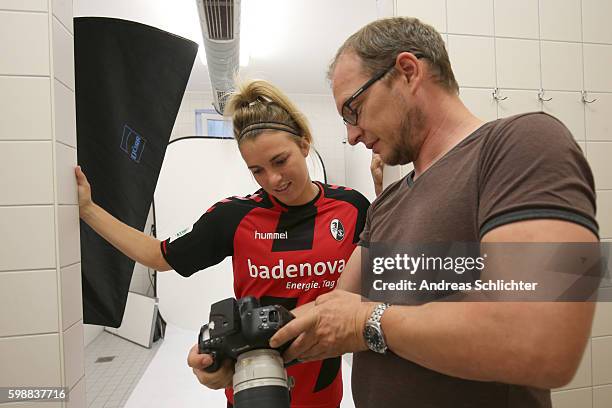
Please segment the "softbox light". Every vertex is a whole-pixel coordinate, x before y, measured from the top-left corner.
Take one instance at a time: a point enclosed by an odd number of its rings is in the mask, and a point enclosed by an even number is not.
[[[196,43],[152,27],[130,21],[108,18],[83,17],[74,19],[76,97],[78,162],[91,182],[93,201],[123,222],[139,230],[143,231],[170,136],[186,87],[198,48]],[[118,327],[121,323],[134,266],[134,262],[114,248],[88,226],[81,221],[81,250],[84,323]]]

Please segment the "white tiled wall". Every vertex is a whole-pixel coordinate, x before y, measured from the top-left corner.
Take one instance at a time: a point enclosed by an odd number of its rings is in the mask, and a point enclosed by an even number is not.
[[[506,117],[525,112],[534,111],[538,111],[542,109],[541,104],[537,96],[537,91],[533,90],[522,90],[504,89],[501,93],[503,97],[508,99],[499,101],[498,106],[498,117]]]
[[[612,94],[598,93],[593,92],[589,94],[590,98],[596,99],[596,102],[586,105],[585,110],[586,127],[585,128],[587,134],[590,141],[612,141],[612,122],[608,113],[612,112]]]
[[[54,82],[54,95],[56,103],[54,109],[56,135],[56,141],[72,147],[76,148],[76,138],[75,97],[74,92],[65,85],[56,79]]]
[[[612,76],[609,75],[609,63],[612,59],[612,44],[588,44],[584,43],[584,74],[585,88],[587,91],[600,92],[612,92]]]
[[[418,17],[421,20],[433,26],[440,32],[447,32],[446,4],[446,0],[431,0],[426,2],[419,0],[404,0],[400,1],[396,1],[396,15],[401,15]]]
[[[497,85],[501,88],[532,89],[539,89],[540,79],[539,42],[535,40],[521,39],[498,38],[495,40],[496,52]]]
[[[493,38],[470,36],[453,35],[449,34],[448,41],[449,56],[453,64],[453,70],[457,79],[463,86],[470,87],[495,87],[496,82],[495,59],[495,44]]]
[[[0,210],[0,225],[2,225],[4,235],[10,237],[0,247],[0,271],[43,269],[56,268],[54,206],[2,206]]]
[[[83,318],[82,305],[81,269],[80,263],[78,263],[61,269],[61,290],[62,296],[61,300],[62,304],[62,329],[65,330],[76,323]]]
[[[494,9],[495,35],[499,37],[507,37],[516,38],[535,39],[539,38],[538,2],[531,0],[494,0]]]
[[[48,11],[48,0],[0,0],[0,9],[9,10],[34,11]]]
[[[48,305],[57,305],[58,299],[57,277],[55,270],[42,270],[38,271],[6,272],[0,273],[0,324],[2,328],[2,334],[6,336],[12,336],[54,332],[58,332],[58,309]]]
[[[53,182],[52,143],[28,141],[20,142],[0,142],[0,189],[3,193],[0,197],[0,205],[49,204],[53,204]]]
[[[5,240],[0,250],[0,383],[4,386],[62,386],[73,388],[69,403],[37,404],[44,407],[85,407],[79,228],[77,200],[73,168],[76,163],[73,36],[72,31],[72,0],[0,0],[0,160],[0,227]],[[7,404],[23,408],[33,404]]]
[[[581,0],[540,0],[539,4],[540,14],[540,38],[544,40],[548,40],[571,41],[578,42],[582,40],[581,23]]]
[[[73,0],[52,0],[52,4],[53,12],[55,16],[62,25],[72,34],[73,32]]]
[[[84,352],[75,352],[76,350],[83,349],[83,326],[82,322],[77,322],[69,328],[63,331],[64,372],[64,384],[71,389],[77,382],[83,378],[84,372]]]
[[[594,174],[596,187],[601,190],[612,190],[612,162],[610,159],[612,156],[612,142],[587,142],[587,156]]]
[[[612,401],[612,385],[608,385],[606,386],[599,386],[593,387],[593,408],[608,408],[610,405],[610,401]]]
[[[0,366],[11,368],[0,370],[0,383],[4,386],[56,386],[62,386],[61,370],[60,337],[58,333],[15,337],[0,337]]]
[[[609,363],[612,361],[612,336],[594,337],[592,341],[593,365],[593,385],[601,385],[612,384],[612,364]]]
[[[4,11],[0,11],[0,53],[3,57],[0,61],[0,75],[27,75],[48,76],[50,72],[49,55],[49,19],[47,13],[35,13]]]
[[[592,387],[587,387],[589,388],[575,389],[556,392],[552,394],[553,408],[588,408],[592,407]]]
[[[541,53],[542,69],[541,73],[542,81],[542,87],[547,90],[578,91],[582,90],[583,77],[582,50],[581,44],[577,43],[541,41]]]
[[[56,141],[55,145],[56,151],[56,163],[57,179],[58,183],[57,188],[57,198],[59,204],[65,204],[78,205],[78,196],[76,183],[74,181],[74,169],[77,164],[77,152],[75,148]]]
[[[481,36],[494,36],[493,2],[490,0],[447,0],[448,33],[460,33]],[[407,9],[406,13],[412,12]]]
[[[60,81],[69,88],[74,91],[75,86],[74,69],[74,43],[73,36],[63,24],[55,17],[53,19],[53,39],[54,43],[53,52],[54,69],[55,79]]]
[[[58,205],[58,228],[61,232],[61,239],[59,242],[59,266],[63,267],[75,264],[80,262],[80,246],[79,223],[79,210],[77,205]]]
[[[612,26],[609,22],[609,16],[612,15],[612,3],[608,0],[582,0],[583,40],[587,42],[603,43],[612,44]]]
[[[2,116],[0,123],[0,140],[51,140],[52,136],[51,127],[51,98],[50,81],[48,77],[12,77],[3,76],[0,72],[0,95],[4,95],[0,100],[0,109]]]
[[[594,173],[597,193],[598,220],[602,240],[610,240],[612,236],[612,121],[612,76],[609,71],[612,64],[612,3],[608,0],[450,0],[431,2],[411,0],[396,0],[396,15],[413,16],[433,24],[444,36],[448,36],[447,47],[453,68],[460,86],[460,95],[465,104],[482,119],[491,120],[521,112],[542,110],[554,115],[566,124],[585,153]],[[600,303],[597,309],[591,339],[574,380],[562,389],[553,391],[554,408],[607,408],[612,406],[612,303]],[[364,156],[361,160],[347,162],[350,171],[368,165]],[[587,91],[586,99],[594,103],[583,103],[581,91]],[[499,102],[492,95],[495,88],[499,88]],[[402,169],[400,175],[405,175],[408,169]]]

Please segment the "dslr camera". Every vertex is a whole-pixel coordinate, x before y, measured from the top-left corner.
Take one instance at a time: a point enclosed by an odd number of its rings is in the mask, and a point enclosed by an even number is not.
[[[246,297],[238,300],[230,298],[214,303],[211,307],[209,323],[202,326],[199,336],[199,353],[211,355],[214,363],[204,370],[211,373],[218,370],[222,363],[227,359],[235,360],[233,382],[235,408],[290,408],[290,380],[287,375],[281,354],[288,346],[287,344],[278,349],[269,348],[269,339],[282,327],[295,317],[281,305],[261,306],[255,297]]]

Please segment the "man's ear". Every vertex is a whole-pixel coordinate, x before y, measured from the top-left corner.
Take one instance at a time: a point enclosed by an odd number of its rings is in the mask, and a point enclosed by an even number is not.
[[[418,65],[418,60],[414,54],[407,52],[403,52],[398,55],[396,59],[399,64],[399,68],[402,74],[405,78],[408,84],[412,84],[416,81],[420,82],[422,80],[423,72],[422,68]]]

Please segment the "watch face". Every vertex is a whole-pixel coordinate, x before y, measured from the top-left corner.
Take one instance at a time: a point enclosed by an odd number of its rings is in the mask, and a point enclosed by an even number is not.
[[[374,326],[366,325],[364,332],[364,336],[366,340],[368,346],[371,350],[379,353],[383,352],[386,346],[383,340],[382,335],[378,329]]]

